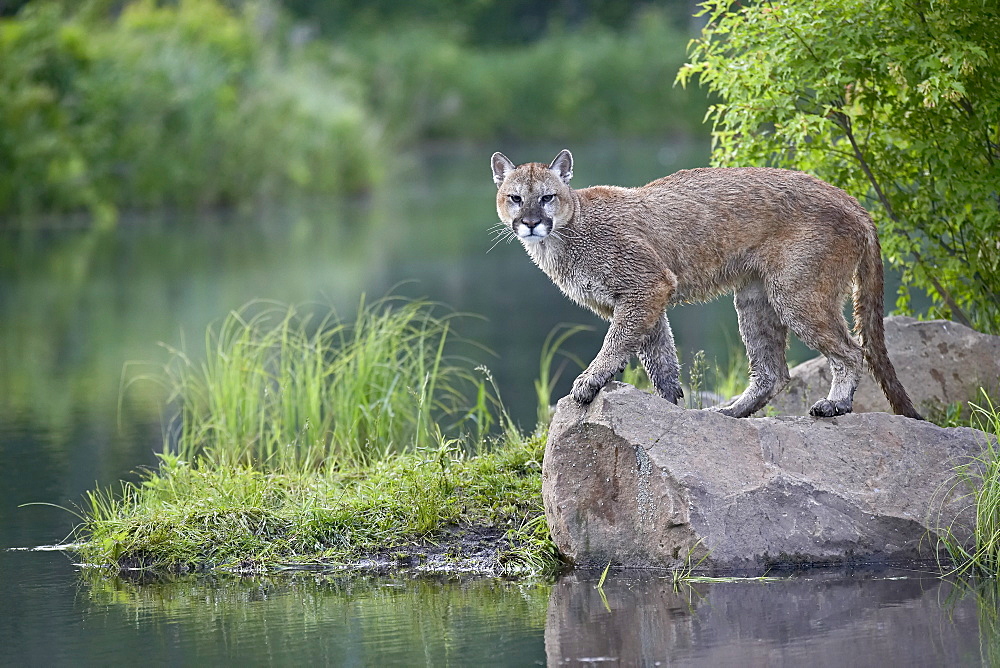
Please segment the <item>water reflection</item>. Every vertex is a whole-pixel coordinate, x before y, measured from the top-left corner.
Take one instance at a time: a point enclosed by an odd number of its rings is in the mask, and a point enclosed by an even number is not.
[[[995,582],[978,591],[912,572],[811,571],[778,581],[698,584],[675,591],[669,580],[653,575],[613,573],[599,592],[596,574],[572,573],[554,582],[516,582],[470,577],[418,578],[301,573],[273,577],[203,576],[167,577],[143,580],[85,571],[75,587],[69,582],[75,576],[60,555],[9,553],[2,560],[30,558],[44,569],[36,591],[4,581],[0,588],[16,604],[30,603],[23,615],[5,615],[0,622],[0,638],[10,665],[106,665],[110,664],[412,666],[471,666],[590,665],[633,666],[951,666],[996,665],[1000,657]]]
[[[475,665],[544,665],[543,627],[550,585],[543,583],[520,583],[482,579],[419,579],[353,576],[330,577],[303,574],[281,578],[206,577],[138,583],[118,578],[88,577],[87,593],[92,611],[107,615],[144,636],[167,637],[169,649],[175,660],[188,665],[231,663],[350,666]],[[128,663],[128,657],[118,657],[118,662]]]
[[[989,647],[980,648],[979,614],[996,619],[995,606],[929,574],[923,578],[908,572],[812,572],[775,582],[744,582],[697,584],[675,591],[668,578],[613,576],[600,593],[593,576],[567,576],[555,584],[550,598],[545,636],[548,665],[592,663],[627,666],[681,665],[702,666],[956,666],[989,664]]]

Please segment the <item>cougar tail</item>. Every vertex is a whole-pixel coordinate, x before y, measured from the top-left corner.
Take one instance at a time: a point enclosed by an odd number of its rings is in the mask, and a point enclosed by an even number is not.
[[[873,376],[881,387],[893,411],[897,414],[916,419],[923,419],[913,406],[909,396],[897,377],[895,369],[889,358],[885,343],[883,316],[884,302],[883,298],[884,284],[880,245],[869,217],[867,225],[870,230],[865,249],[856,270],[853,300],[855,330],[860,339],[864,355]]]

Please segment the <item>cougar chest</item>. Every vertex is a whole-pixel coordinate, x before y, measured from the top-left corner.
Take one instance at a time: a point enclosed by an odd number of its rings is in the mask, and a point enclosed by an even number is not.
[[[593,275],[586,263],[578,260],[563,248],[547,247],[539,243],[537,248],[531,248],[528,253],[536,263],[560,289],[565,295],[578,304],[591,310],[606,319],[610,318],[613,311],[614,301],[611,293],[602,277]]]

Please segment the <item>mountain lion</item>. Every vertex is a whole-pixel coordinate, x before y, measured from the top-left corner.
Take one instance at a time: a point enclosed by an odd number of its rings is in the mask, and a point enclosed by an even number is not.
[[[847,193],[805,173],[771,168],[709,168],[684,170],[637,188],[598,186],[575,190],[570,187],[574,159],[563,149],[550,164],[532,163],[516,166],[500,152],[492,155],[493,178],[498,188],[496,209],[506,234],[520,240],[531,258],[569,298],[611,322],[600,352],[573,384],[572,397],[581,404],[592,402],[599,390],[637,355],[659,395],[675,403],[682,397],[677,356],[665,309],[672,304],[709,299],[733,291],[740,330],[750,362],[750,386],[736,399],[712,410],[742,418],[762,409],[790,380],[785,353],[788,330],[828,358],[833,378],[829,396],[811,406],[810,415],[828,417],[849,413],[865,360],[896,414],[920,418],[898,378],[885,348],[883,322],[883,275],[877,231],[868,213]],[[841,307],[853,282],[854,324],[861,344],[851,336]]]

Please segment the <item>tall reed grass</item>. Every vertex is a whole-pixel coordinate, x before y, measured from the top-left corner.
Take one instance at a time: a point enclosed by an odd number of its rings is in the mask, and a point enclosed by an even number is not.
[[[1000,409],[983,390],[983,405],[969,403],[972,410],[971,425],[987,434],[982,453],[970,462],[959,466],[955,471],[957,478],[956,489],[960,494],[963,488],[974,515],[972,536],[969,541],[963,540],[947,528],[939,539],[939,545],[950,558],[952,572],[962,575],[978,575],[993,577],[1000,575],[1000,451],[996,441],[1000,434]]]
[[[586,367],[585,363],[576,356],[569,353],[563,349],[564,344],[577,333],[584,331],[592,331],[592,327],[581,325],[560,324],[551,330],[544,340],[540,356],[539,376],[534,382],[537,400],[537,417],[539,425],[548,425],[554,412],[553,399],[552,395],[556,384],[564,371],[566,361],[574,363],[577,368],[582,369]],[[552,369],[558,355],[565,358],[557,368]]]
[[[451,326],[457,314],[437,315],[441,309],[427,302],[387,298],[366,305],[363,299],[354,322],[345,322],[333,314],[322,317],[296,308],[258,302],[232,313],[207,333],[203,362],[177,349],[165,372],[179,413],[168,449],[186,462],[202,460],[218,468],[252,465],[263,470],[290,471],[363,467],[398,452],[435,447],[447,436],[461,439],[470,449],[480,446],[496,422],[497,399],[485,377],[476,374],[471,361],[450,354],[456,339]]]

